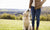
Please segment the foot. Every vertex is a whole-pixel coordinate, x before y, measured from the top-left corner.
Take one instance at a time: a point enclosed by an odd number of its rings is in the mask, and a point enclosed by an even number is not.
[[[35,29],[38,30],[38,27]]]

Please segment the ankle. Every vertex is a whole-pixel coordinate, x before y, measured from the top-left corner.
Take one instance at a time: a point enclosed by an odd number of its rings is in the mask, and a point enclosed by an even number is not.
[[[36,27],[36,30],[38,30],[38,27]]]

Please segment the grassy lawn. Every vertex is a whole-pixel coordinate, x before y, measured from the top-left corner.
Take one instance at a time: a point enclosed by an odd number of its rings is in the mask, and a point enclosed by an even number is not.
[[[0,19],[0,30],[22,30],[23,28],[23,21],[19,20],[12,20]],[[40,21],[40,23],[39,30],[50,30],[50,21]]]

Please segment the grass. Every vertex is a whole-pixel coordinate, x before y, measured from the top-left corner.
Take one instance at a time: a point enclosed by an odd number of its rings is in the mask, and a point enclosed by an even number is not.
[[[22,30],[22,26],[23,22],[18,20],[19,21],[15,20],[12,20],[0,19],[0,30]]]
[[[0,19],[0,30],[23,30],[23,21],[19,20],[12,20]],[[39,30],[50,30],[50,21],[40,21],[40,23]]]

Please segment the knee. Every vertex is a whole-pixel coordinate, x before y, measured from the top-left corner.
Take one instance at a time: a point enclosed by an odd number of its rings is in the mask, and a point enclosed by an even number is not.
[[[37,19],[35,20],[38,20],[39,22],[40,18],[39,16],[35,18]]]

